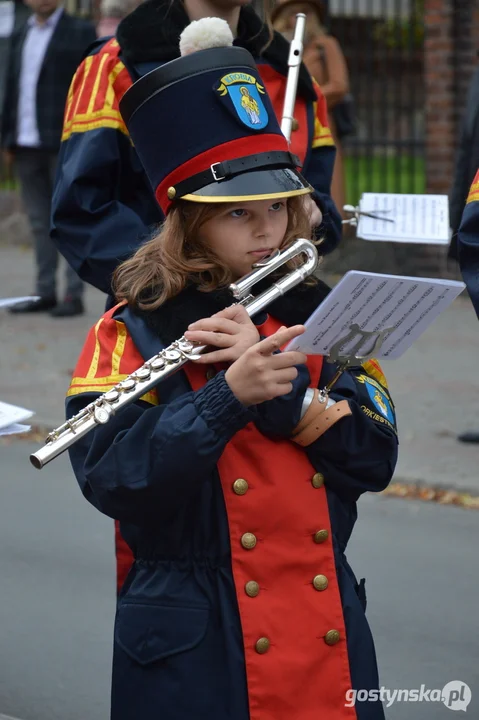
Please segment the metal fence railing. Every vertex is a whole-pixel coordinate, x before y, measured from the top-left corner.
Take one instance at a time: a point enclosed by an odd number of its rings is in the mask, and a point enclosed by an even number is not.
[[[348,63],[352,93],[354,98],[357,116],[357,130],[354,136],[347,137],[344,144],[348,201],[356,203],[363,191],[401,192],[421,193],[425,188],[424,130],[424,35],[423,0],[330,0],[329,25],[331,32],[339,41]]]

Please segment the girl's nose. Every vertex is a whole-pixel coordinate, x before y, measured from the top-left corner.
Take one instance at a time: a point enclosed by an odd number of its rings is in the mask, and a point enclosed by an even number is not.
[[[255,237],[268,237],[271,233],[271,226],[269,218],[262,218],[257,221],[255,229]]]

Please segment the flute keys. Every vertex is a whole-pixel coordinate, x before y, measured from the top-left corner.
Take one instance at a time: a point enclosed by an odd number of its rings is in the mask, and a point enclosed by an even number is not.
[[[136,386],[136,382],[134,378],[130,377],[122,381],[119,385],[119,386],[123,391],[128,392],[133,390]]]
[[[193,344],[185,340],[183,340],[178,342],[178,348],[181,352],[186,353],[191,353],[194,349],[194,348]]]
[[[107,402],[112,403],[116,402],[119,398],[120,394],[119,393],[116,389],[112,389],[106,393],[105,394],[104,398]]]
[[[170,363],[176,363],[180,361],[181,359],[181,353],[177,350],[165,350],[164,353],[165,360]]]
[[[151,370],[150,368],[145,366],[137,370],[134,374],[136,378],[141,381],[147,380],[150,378],[151,374]]]
[[[165,359],[162,357],[156,357],[149,363],[151,368],[153,371],[157,371],[162,370],[165,366]]]
[[[94,417],[95,421],[99,424],[105,424],[109,421],[110,413],[107,408],[102,406],[97,406],[94,411]]]

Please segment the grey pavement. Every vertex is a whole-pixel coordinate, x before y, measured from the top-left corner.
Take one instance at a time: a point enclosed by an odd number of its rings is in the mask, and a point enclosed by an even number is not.
[[[461,445],[456,439],[457,433],[470,429],[479,430],[479,380],[477,371],[479,356],[479,324],[468,299],[462,296],[443,314],[400,360],[383,363],[397,411],[400,439],[400,457],[395,479],[402,482],[422,482],[429,485],[468,491],[479,495],[479,446]],[[63,422],[64,398],[71,374],[88,330],[103,312],[105,297],[99,292],[89,287],[86,296],[87,314],[81,317],[70,319],[53,319],[46,315],[14,316],[0,309],[0,400],[28,407],[35,411],[34,424],[50,428]],[[32,288],[33,260],[30,249],[0,245],[0,297],[23,295]]]
[[[0,538],[0,713],[22,720],[108,720],[113,621],[115,612],[114,577],[113,522],[92,508],[81,496],[65,455],[40,473],[22,462],[35,445],[29,442],[0,446],[1,469]],[[375,639],[382,686],[388,689],[440,689],[453,680],[468,684],[473,696],[465,718],[479,718],[479,616],[477,610],[479,556],[477,552],[478,514],[461,508],[367,495],[359,500],[357,524],[349,544],[348,559],[359,578],[366,577],[368,617]],[[456,714],[440,702],[407,703],[401,700],[386,710],[386,720],[453,720]]]

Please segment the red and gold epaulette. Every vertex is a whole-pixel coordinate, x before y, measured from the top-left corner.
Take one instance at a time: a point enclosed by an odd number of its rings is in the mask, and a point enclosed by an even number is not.
[[[102,393],[106,392],[139,368],[144,361],[133,342],[124,323],[116,320],[113,316],[119,305],[103,315],[89,333],[75,369],[71,383],[67,393],[67,397],[89,392]],[[158,405],[158,397],[155,389],[145,394],[141,399],[154,405]]]
[[[314,112],[315,122],[313,139],[312,144],[312,148],[323,146],[336,146],[329,127],[326,101],[317,82],[313,79],[313,83],[318,99],[314,104]]]
[[[476,174],[470,189],[467,199],[466,204],[475,201],[479,201],[479,169]]]
[[[127,130],[119,111],[119,103],[123,95],[132,84],[131,78],[126,68],[119,58],[119,46],[117,40],[113,39],[106,43],[97,54],[87,56],[77,70],[70,86],[66,104],[62,137],[62,141],[66,140],[74,133],[81,133],[101,128],[110,128],[118,130],[124,134],[128,134]]]
[[[362,367],[368,375],[376,380],[383,388],[388,389],[388,384],[385,376],[381,367],[379,363],[376,359],[371,359],[362,363]]]

